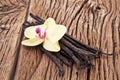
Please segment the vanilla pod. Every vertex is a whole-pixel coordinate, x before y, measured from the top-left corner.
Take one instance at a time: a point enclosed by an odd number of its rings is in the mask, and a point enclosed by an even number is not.
[[[106,54],[101,51],[97,49],[93,48],[90,46],[82,43],[68,34],[66,33],[63,37],[59,42],[61,47],[61,50],[58,52],[51,52],[46,50],[41,46],[40,45],[40,50],[45,54],[55,63],[59,70],[61,76],[62,75],[64,74],[64,70],[62,66],[62,64],[64,64],[68,66],[73,66],[73,64],[76,64],[77,68],[78,69],[82,67],[86,68],[84,67],[90,68],[90,67],[95,65],[91,63],[91,60],[95,59],[100,57],[101,54]],[[24,27],[25,28],[30,26],[34,26],[43,24],[44,22],[44,20],[38,16],[34,15],[31,12],[30,15],[34,20],[35,18],[36,22],[31,22],[25,21],[23,25]]]

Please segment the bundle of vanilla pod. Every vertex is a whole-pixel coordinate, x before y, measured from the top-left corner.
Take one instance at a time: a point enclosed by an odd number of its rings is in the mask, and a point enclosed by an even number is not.
[[[54,52],[50,52],[46,50],[41,46],[40,45],[40,50],[44,52],[43,53],[47,55],[57,66],[59,70],[61,76],[62,75],[64,74],[64,70],[62,66],[62,64],[64,64],[68,66],[73,66],[71,65],[76,64],[77,68],[80,69],[78,68],[83,68],[93,66],[95,65],[91,64],[91,60],[95,59],[100,57],[100,54],[103,53],[99,50],[93,48],[88,45],[86,45],[80,42],[69,35],[67,34],[66,33],[60,41],[59,40],[61,48],[61,50],[60,51],[55,53],[56,52],[52,53]],[[35,19],[36,22],[31,22],[31,23],[27,21],[25,21],[24,25],[23,23],[23,28],[25,28],[31,26],[39,25],[44,23],[44,20],[37,16],[30,13],[30,16],[34,19]]]

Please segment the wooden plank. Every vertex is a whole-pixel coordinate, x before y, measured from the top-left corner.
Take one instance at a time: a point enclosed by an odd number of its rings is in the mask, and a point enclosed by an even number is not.
[[[103,52],[110,53],[114,53],[114,56],[112,57],[102,57],[100,61],[99,66],[97,72],[98,70],[98,74],[97,74],[92,71],[91,70],[91,75],[90,74],[91,78],[89,79],[93,80],[95,78],[91,76],[93,75],[95,75],[96,79],[105,80],[119,80],[120,78],[120,76],[117,74],[115,74],[120,72],[116,67],[119,67],[120,65],[119,63],[115,64],[115,63],[119,61],[119,58],[115,58],[115,57],[119,57],[120,49],[120,44],[119,46],[120,38],[120,34],[118,33],[119,31],[118,26],[119,28],[118,24],[119,26],[118,17],[120,22],[120,17],[119,19],[120,14],[117,12],[120,11],[119,7],[118,5],[120,1],[117,0],[115,1],[110,0],[109,2],[107,1],[98,2],[96,3],[101,5],[97,5],[101,8],[99,12],[98,17],[96,19],[97,23],[98,21],[99,23],[100,24],[96,23],[99,27],[96,29],[100,31],[98,31],[101,36],[100,38],[99,36],[100,41],[98,42],[97,42],[97,45],[102,45],[100,47],[100,48]],[[99,44],[98,43],[101,43]]]
[[[26,14],[27,6],[27,2],[23,2],[22,0],[17,1],[11,0],[0,0],[0,80],[13,80],[12,78],[14,74],[15,59],[16,61],[17,59],[16,55],[17,56],[18,55],[17,50],[20,40],[21,31],[22,23],[24,22]]]
[[[63,64],[65,72],[65,73],[63,77],[60,77],[58,71],[58,70],[54,63],[50,60],[49,59],[48,57],[43,54],[40,53],[38,48],[27,48],[26,50],[26,47],[22,46],[20,52],[19,60],[18,62],[15,78],[15,80],[21,79],[22,80],[26,79],[27,80],[31,79],[34,80],[57,80],[55,79],[60,80],[64,79],[67,80],[72,80],[77,79],[78,74],[76,74],[77,70],[76,71],[76,66],[75,66],[71,68],[64,65]],[[67,3],[67,1],[65,1],[65,4],[64,1],[60,2],[58,0],[57,2],[55,1],[52,2],[51,0],[49,1],[37,0],[33,1],[31,1],[30,7],[31,11],[29,11],[40,16],[45,19],[48,16],[53,17],[57,20],[56,21],[59,22],[58,20],[59,20],[62,12],[59,13],[59,10],[56,7],[59,6],[61,2],[61,7],[62,9],[62,2],[63,4],[64,2],[64,7],[65,7]],[[87,74],[87,69],[84,70],[85,72],[84,76],[82,75],[81,76],[84,80],[88,77],[85,74]],[[47,14],[47,10],[50,8],[51,8],[49,12]],[[77,13],[77,11],[79,11],[79,8],[76,9],[78,10],[74,12],[75,13]],[[55,12],[55,14],[49,14],[52,12],[53,13],[54,10]],[[30,21],[32,20],[29,16],[28,19]],[[77,5],[74,2],[73,6],[74,5],[73,7]],[[72,5],[72,2],[68,3]],[[81,4],[86,2],[83,1]],[[73,18],[75,15],[76,14],[73,14]],[[43,7],[47,9],[45,9],[41,8]],[[69,8],[67,12],[70,10]],[[72,14],[72,13],[68,15],[68,16]],[[82,7],[82,6],[83,5],[79,6]],[[59,15],[56,14],[60,13],[59,14]],[[56,17],[57,17],[59,18],[55,18]],[[37,6],[36,4],[37,2]],[[55,7],[53,6],[57,6]],[[64,12],[63,14],[65,14]],[[64,22],[63,24],[65,24]],[[82,74],[82,72],[80,73]],[[31,62],[28,62],[29,61]]]
[[[99,49],[106,53],[114,53],[115,56],[109,57],[102,56],[101,58],[92,62],[95,64],[96,68],[84,69],[77,70],[75,65],[71,68],[64,65],[65,75],[62,77],[59,76],[57,67],[55,65],[48,57],[40,52],[38,47],[33,47],[33,48],[22,46],[21,46],[19,58],[18,62],[15,76],[15,80],[66,80],[119,80],[120,78],[120,72],[119,68],[120,66],[119,62],[120,58],[119,59],[120,53],[120,25],[120,13],[119,15],[120,10],[119,6],[120,2],[119,0],[112,1],[112,0],[107,1],[103,0],[31,0],[30,8],[30,12],[39,16],[45,19],[49,17],[54,17],[58,24],[59,23],[66,25],[66,26],[68,30],[68,34],[72,35],[73,37],[86,44],[88,44],[95,48]],[[32,21],[32,18],[28,17],[28,21]]]

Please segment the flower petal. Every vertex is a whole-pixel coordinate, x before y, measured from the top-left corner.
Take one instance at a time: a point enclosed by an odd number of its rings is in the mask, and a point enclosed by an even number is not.
[[[53,43],[49,40],[45,40],[44,44],[43,42],[43,47],[47,50],[49,51],[56,52],[60,51],[60,46],[58,42]]]
[[[30,38],[35,38],[36,32],[36,26],[33,26],[26,28],[24,33],[25,37]]]
[[[41,28],[45,27],[45,25],[35,25],[37,26],[33,26],[26,28],[24,33],[25,37],[30,38],[35,38],[36,32],[36,28],[40,27]]]
[[[21,42],[23,44],[21,45],[30,46],[36,46],[40,44],[45,40],[37,38],[31,38],[33,39],[28,39]]]
[[[45,20],[44,25],[46,25],[47,28],[51,27],[55,27],[52,25],[56,25],[55,20],[53,18],[49,18]]]
[[[61,39],[66,32],[67,32],[67,28],[63,25],[55,25],[55,27],[50,27],[52,28],[47,29],[47,38],[53,42],[53,43],[56,42]]]

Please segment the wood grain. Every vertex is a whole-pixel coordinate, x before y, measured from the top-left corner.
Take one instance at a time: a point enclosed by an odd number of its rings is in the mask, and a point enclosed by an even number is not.
[[[20,42],[20,38],[21,32],[22,23],[24,22],[26,14],[27,9],[27,5],[24,4],[20,2],[15,1],[15,3],[13,0],[9,1],[5,0],[0,0],[0,80],[13,80],[12,75],[14,75],[14,70],[15,62],[17,57],[16,57],[18,54],[17,49]]]
[[[0,22],[2,25],[0,28],[0,73],[2,73],[2,75],[0,75],[0,80],[8,80],[11,72],[13,70],[15,71],[12,78],[10,79],[19,80],[120,80],[120,71],[119,69],[120,65],[119,60],[120,62],[120,6],[119,8],[120,1],[118,0],[30,0],[30,4],[24,0],[13,0],[9,1],[5,0],[1,0],[0,3]],[[29,12],[39,16],[44,19],[48,18],[49,17],[53,17],[57,22],[58,23],[66,25],[68,31],[67,33],[69,34],[80,41],[93,47],[101,50],[105,53],[109,53],[108,54],[112,53],[115,55],[109,57],[105,56],[101,56],[101,58],[96,60],[93,60],[92,63],[95,64],[95,68],[88,68],[77,70],[75,65],[71,67],[66,67],[68,66],[63,65],[65,72],[64,76],[62,77],[59,76],[58,69],[54,63],[44,54],[39,50],[39,47],[26,47],[21,45],[19,49],[19,55],[16,56],[16,50],[20,41],[21,28],[21,24],[25,21],[25,15],[28,21],[33,21],[33,19],[29,16]],[[14,69],[13,67],[14,63],[16,57],[18,59],[17,64]],[[3,68],[7,63],[9,65],[3,69]],[[26,10],[26,8],[28,13],[26,16]],[[23,39],[25,39],[24,36]]]
[[[31,78],[33,80],[37,79],[44,80],[63,80],[61,79],[70,80],[111,80],[115,79],[114,80],[120,79],[118,75],[119,71],[120,70],[115,71],[119,65],[120,64],[115,62],[120,59],[119,58],[118,55],[115,54],[119,54],[119,33],[118,29],[120,21],[119,18],[119,14],[118,5],[117,5],[119,1],[103,1],[97,0],[99,1],[87,0],[81,1],[83,0],[48,0],[50,1],[44,0],[34,0],[36,1],[31,1],[30,9],[30,13],[31,12],[45,19],[49,17],[53,17],[58,22],[56,23],[61,23],[67,26],[68,29],[68,33],[82,42],[90,45],[95,48],[100,49],[104,52],[109,53],[113,53],[114,51],[115,56],[113,57],[109,57],[107,58],[103,56],[100,60],[93,61],[93,62],[96,66],[96,68],[94,69],[86,69],[78,71],[76,70],[76,66],[74,66],[70,69],[67,67],[65,67],[66,74],[65,72],[65,74],[62,78],[57,75],[59,74],[56,74],[57,70],[54,64],[50,61],[43,55],[41,58],[40,63],[43,64],[43,61],[46,66],[39,66],[34,74]],[[17,76],[22,76],[22,74],[18,72]],[[21,67],[21,69],[24,67],[19,66],[18,69],[18,71]],[[29,16],[28,20],[30,21],[32,20]],[[23,61],[19,60],[20,63],[23,64]],[[117,46],[115,47],[113,43],[116,43]],[[26,64],[24,64],[24,66],[29,66]],[[27,51],[32,54],[34,52],[31,52]],[[21,55],[21,59],[23,56],[25,55]],[[26,74],[26,76],[29,76],[29,74]],[[115,50],[113,49],[118,48]],[[116,51],[117,49],[117,53]]]

